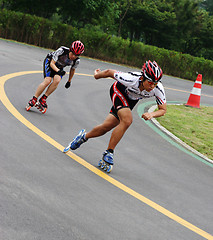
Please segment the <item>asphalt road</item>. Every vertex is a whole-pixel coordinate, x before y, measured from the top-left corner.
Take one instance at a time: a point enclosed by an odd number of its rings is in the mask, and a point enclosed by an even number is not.
[[[111,106],[109,90],[113,80],[109,79],[96,80],[91,76],[96,68],[111,68],[123,71],[128,71],[132,69],[83,57],[74,77],[71,89],[64,89],[67,77],[62,80],[58,88],[48,99],[48,109],[45,115],[41,114],[37,109],[33,109],[29,112],[25,111],[25,106],[34,93],[39,83],[43,80],[42,72],[42,62],[49,50],[43,49],[0,39],[0,46],[0,100],[0,240],[95,240],[184,240],[213,239],[213,207],[212,203],[213,195],[213,167],[184,152],[172,145],[158,134],[141,119],[137,112],[137,106],[133,111],[134,121],[117,147],[115,153],[115,165],[112,172],[107,175],[97,167],[98,162],[107,146],[110,134],[95,139],[91,139],[72,154],[65,154],[61,151],[82,128],[89,130],[104,120]],[[193,86],[193,82],[167,76],[163,76],[163,81],[166,91],[168,101],[177,101],[186,102]],[[201,104],[212,104],[213,94],[213,87],[202,85],[202,91]],[[142,100],[138,105],[147,102]]]

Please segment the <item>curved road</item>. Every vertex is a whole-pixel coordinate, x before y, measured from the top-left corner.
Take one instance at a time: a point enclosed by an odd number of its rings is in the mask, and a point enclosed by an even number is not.
[[[43,116],[36,108],[26,113],[25,106],[43,77],[41,72],[43,59],[49,51],[31,46],[0,39],[1,64],[0,85],[0,225],[0,239],[9,240],[66,240],[70,239],[101,240],[157,240],[184,240],[213,239],[213,230],[212,226],[213,214],[213,182],[212,165],[204,162],[172,145],[149,127],[138,115],[136,106],[133,112],[134,122],[116,149],[115,156],[115,165],[112,172],[108,175],[98,169],[97,164],[108,143],[110,133],[96,139],[92,139],[73,153],[63,154],[62,150],[73,137],[83,128],[89,130],[97,124],[102,122],[108,113],[111,105],[108,90],[114,80],[108,79],[93,80],[92,74],[95,68],[113,68],[123,71],[132,70],[128,68],[82,57],[81,62],[70,89],[64,88],[67,76],[63,79],[58,88],[48,99],[48,112]],[[166,91],[168,101],[177,101],[186,102],[193,86],[193,82],[182,80],[164,75],[163,80]],[[202,91],[201,104],[212,104],[213,94],[213,87],[202,85]],[[146,103],[141,101],[138,105]]]

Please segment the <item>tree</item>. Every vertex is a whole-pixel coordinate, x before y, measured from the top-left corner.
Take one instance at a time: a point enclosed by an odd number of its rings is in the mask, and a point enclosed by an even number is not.
[[[165,1],[157,1],[151,0],[153,1],[144,1],[136,5],[132,5],[130,9],[127,14],[125,25],[125,30],[128,29],[130,38],[132,40],[139,40],[151,45],[155,45],[159,47],[164,47],[169,48],[173,40],[174,30],[176,26],[175,18],[175,14],[173,13],[173,9],[171,4],[165,3]],[[125,35],[124,31],[121,32]]]
[[[205,10],[209,12],[210,15],[213,15],[213,1],[211,0],[203,0],[201,3],[201,7],[205,9]]]
[[[123,0],[118,2],[117,3],[117,7],[119,10],[119,21],[118,34],[119,38],[121,35],[121,31],[123,22],[128,12],[128,11],[133,4],[133,1],[131,0]]]
[[[105,20],[105,24],[107,20],[108,21],[112,20],[113,12],[116,6],[112,1],[108,0],[76,0],[68,1],[62,0],[60,3],[59,14],[63,17],[63,21],[70,24],[74,25],[78,27],[83,27],[87,24],[93,24],[93,23],[97,24],[99,20],[101,21]]]
[[[201,46],[198,57],[199,56],[201,56],[205,58],[213,60],[213,16],[211,16],[209,17],[208,13],[204,12],[202,16],[203,18],[202,23],[202,27],[201,29],[199,38],[201,43],[200,46]]]
[[[51,17],[56,11],[57,8],[60,4],[61,3],[57,0],[35,0],[37,1],[31,0],[8,0],[7,3],[7,9],[9,9],[15,11],[19,11],[25,13],[42,17],[47,18]]]
[[[200,30],[202,26],[202,23],[200,22],[201,18],[200,17],[199,4],[197,0],[192,1],[190,0],[174,0],[174,6],[176,17],[177,23],[176,36],[178,40],[178,41],[174,47],[175,50],[190,54],[195,55],[198,49],[199,49],[198,38]]]

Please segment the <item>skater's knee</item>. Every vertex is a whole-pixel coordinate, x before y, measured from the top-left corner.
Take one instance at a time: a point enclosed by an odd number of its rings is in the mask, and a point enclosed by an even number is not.
[[[59,75],[55,75],[53,79],[53,83],[56,85],[58,85],[60,83],[61,79],[61,77]]]
[[[129,118],[124,118],[120,121],[121,123],[122,124],[127,128],[131,125],[133,120],[132,117],[127,117]]]
[[[119,118],[120,122],[120,124],[123,124],[127,129],[132,123],[133,119],[131,111],[129,108],[123,108],[119,110],[118,113]]]
[[[60,82],[62,80],[60,79],[62,78],[57,78],[56,81],[57,86]]]
[[[44,79],[44,83],[48,85],[51,83],[52,79],[51,77],[47,77],[45,78]]]
[[[126,120],[125,124],[127,128],[132,124],[132,119],[127,121]]]

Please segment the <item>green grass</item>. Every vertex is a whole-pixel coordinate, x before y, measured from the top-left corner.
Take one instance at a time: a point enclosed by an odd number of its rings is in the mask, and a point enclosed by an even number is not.
[[[166,115],[157,119],[162,126],[163,126],[176,136],[187,144],[195,149],[204,155],[213,160],[213,107],[207,107],[202,105],[200,109],[189,107],[182,105],[167,105],[167,111]]]

